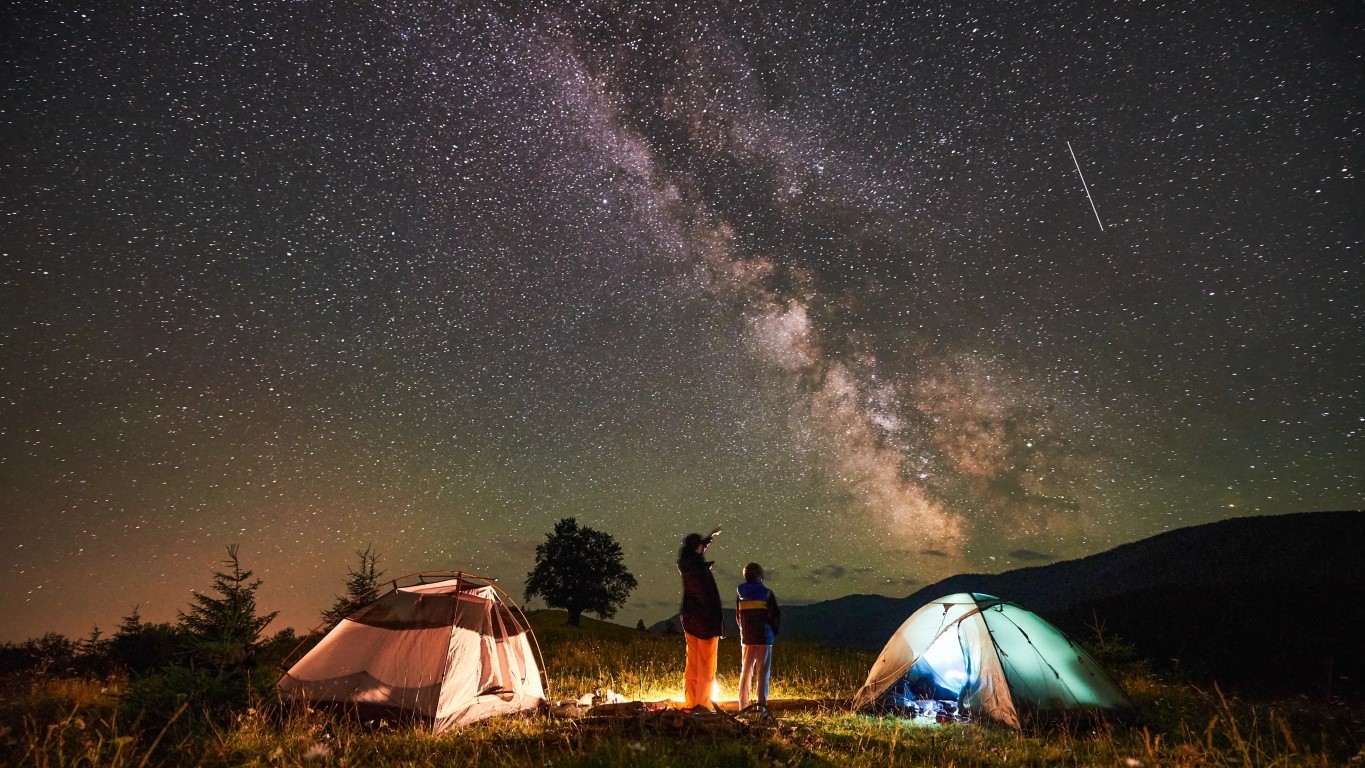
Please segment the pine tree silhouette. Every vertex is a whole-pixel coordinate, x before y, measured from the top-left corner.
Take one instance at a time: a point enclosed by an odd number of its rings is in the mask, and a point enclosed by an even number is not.
[[[326,622],[328,630],[336,626],[342,619],[360,608],[373,602],[379,597],[378,590],[379,580],[384,572],[377,569],[378,554],[372,551],[372,545],[367,545],[366,549],[354,551],[360,560],[358,569],[351,569],[348,565],[348,574],[345,593],[336,597],[332,607],[322,612],[322,618]]]
[[[276,616],[277,612],[257,616],[256,592],[263,582],[258,579],[252,580],[253,571],[242,569],[238,554],[238,545],[228,546],[228,559],[224,561],[225,570],[213,572],[213,594],[194,592],[190,611],[179,613],[179,622],[189,636],[197,660],[218,669],[248,665],[257,647],[261,632]]]

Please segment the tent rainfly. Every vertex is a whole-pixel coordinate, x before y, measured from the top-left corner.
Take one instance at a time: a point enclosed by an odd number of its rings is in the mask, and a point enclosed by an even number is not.
[[[1017,729],[1029,716],[1048,717],[1079,710],[1119,710],[1131,707],[1131,702],[1083,649],[1037,615],[1014,604],[989,595],[960,592],[929,603],[914,612],[891,637],[854,700],[855,709],[879,707],[908,708],[926,701],[950,700],[965,711]]]
[[[487,579],[462,573],[442,572],[438,574],[413,574],[419,582],[410,586],[397,586],[344,619],[284,674],[277,685],[281,698],[352,705],[366,712],[395,715],[415,715],[431,722],[432,730],[438,733],[489,717],[539,708],[545,703],[544,687],[531,645],[529,627],[509,608],[502,591]]]

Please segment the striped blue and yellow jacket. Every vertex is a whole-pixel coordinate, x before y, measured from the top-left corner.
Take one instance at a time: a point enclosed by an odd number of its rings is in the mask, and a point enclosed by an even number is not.
[[[769,645],[773,643],[779,631],[780,619],[780,610],[774,593],[760,581],[740,583],[737,590],[737,606],[736,619],[739,626],[741,645]]]

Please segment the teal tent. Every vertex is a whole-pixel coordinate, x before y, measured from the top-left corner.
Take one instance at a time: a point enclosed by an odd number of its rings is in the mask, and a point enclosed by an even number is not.
[[[1132,707],[1126,696],[1082,648],[1037,615],[1014,604],[989,595],[960,592],[929,603],[914,612],[891,637],[854,700],[854,708],[885,707],[930,711],[945,701],[972,717],[984,717],[1014,728],[1032,717],[1051,717],[1072,711],[1117,710]]]

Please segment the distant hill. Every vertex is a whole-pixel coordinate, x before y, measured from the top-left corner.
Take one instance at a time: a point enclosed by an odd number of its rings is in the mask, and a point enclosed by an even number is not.
[[[783,610],[783,637],[878,650],[912,612],[933,599],[957,592],[979,592],[1002,597],[1045,616],[1077,639],[1087,639],[1096,620],[1160,666],[1178,667],[1194,676],[1276,691],[1337,692],[1365,690],[1365,648],[1355,627],[1365,626],[1365,512],[1343,511],[1237,518],[1168,532],[1081,559],[999,573],[952,576],[900,599],[860,594]]]

